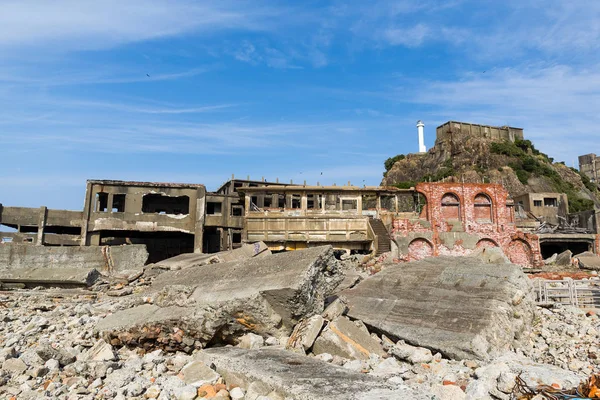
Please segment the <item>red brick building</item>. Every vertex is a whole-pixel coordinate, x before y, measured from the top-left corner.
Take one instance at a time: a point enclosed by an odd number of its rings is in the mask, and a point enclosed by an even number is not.
[[[401,214],[393,220],[391,236],[397,247],[398,257],[404,261],[418,260],[429,256],[446,255],[458,256],[467,255],[483,247],[500,247],[513,263],[528,267],[540,266],[544,263],[541,258],[539,242],[536,235],[523,233],[516,228],[514,217],[514,203],[502,185],[496,184],[446,183],[421,183],[415,188],[426,204],[422,204],[418,213]]]

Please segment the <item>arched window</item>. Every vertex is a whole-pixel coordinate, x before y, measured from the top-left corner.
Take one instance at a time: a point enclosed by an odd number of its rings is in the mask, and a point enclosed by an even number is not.
[[[474,204],[475,210],[474,209],[475,217],[476,221],[491,222],[492,220],[492,202],[490,198],[486,195],[482,193],[476,195],[474,200]]]
[[[451,193],[446,193],[442,198],[441,204],[442,208],[442,218],[446,220],[456,220],[460,219],[460,203],[459,198],[455,195]]]

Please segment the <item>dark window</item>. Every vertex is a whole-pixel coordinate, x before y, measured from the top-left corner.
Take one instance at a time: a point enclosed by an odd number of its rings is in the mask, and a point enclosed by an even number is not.
[[[108,210],[108,193],[100,192],[96,194],[96,205],[95,210],[98,212],[107,212]]]
[[[279,194],[278,197],[278,208],[285,208],[286,206],[286,198],[284,194]]]
[[[115,194],[114,193],[113,198],[112,212],[125,212],[125,201],[126,195],[124,194]]]
[[[205,212],[209,215],[221,215],[222,209],[222,203],[220,202],[207,202],[207,212]]]
[[[189,196],[179,196],[173,197],[160,194],[147,194],[143,196],[142,208],[142,212],[147,213],[170,214],[189,214]]]
[[[540,200],[534,200],[533,203],[534,207],[542,207],[542,201]]]
[[[232,205],[231,210],[231,216],[243,216],[243,206],[241,205]]]
[[[292,194],[291,197],[291,208],[294,209],[300,209],[301,207],[301,195],[296,194]]]
[[[263,200],[264,208],[271,208],[272,206],[272,195],[268,194],[267,194],[263,196]]]
[[[232,235],[232,243],[241,243],[242,239],[242,235],[241,232],[233,232]]]
[[[544,206],[549,207],[558,207],[558,202],[557,198],[544,198]]]
[[[320,194],[308,194],[307,197],[307,209],[316,210],[317,210],[321,209],[322,199],[322,195]]]

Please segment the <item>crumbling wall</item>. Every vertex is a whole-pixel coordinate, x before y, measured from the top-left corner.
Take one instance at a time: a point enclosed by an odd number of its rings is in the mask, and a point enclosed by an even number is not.
[[[2,270],[26,269],[57,269],[61,268],[78,269],[96,269],[102,272],[110,272],[129,269],[142,268],[147,260],[148,254],[144,245],[110,246],[84,246],[80,247],[70,246],[66,247],[44,246],[34,246],[16,243],[5,243],[0,245],[0,274]]]
[[[417,185],[416,190],[424,196],[427,202],[425,212],[418,216],[397,218],[393,221],[392,237],[398,248],[397,258],[403,261],[411,261],[439,255],[460,256],[468,255],[479,248],[486,247],[501,247],[513,263],[526,267],[541,266],[542,260],[537,236],[519,231],[515,226],[513,204],[506,190],[499,184],[423,183]]]

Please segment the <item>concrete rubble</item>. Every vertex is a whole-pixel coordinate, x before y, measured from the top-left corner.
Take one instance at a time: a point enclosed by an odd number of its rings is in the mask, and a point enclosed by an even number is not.
[[[0,292],[0,399],[156,399],[222,399],[267,400],[298,399],[510,399],[514,394],[518,375],[530,387],[544,384],[569,390],[591,374],[600,372],[600,320],[595,313],[558,305],[550,308],[535,307],[531,298],[529,280],[520,270],[488,251],[483,258],[438,258],[420,262],[385,266],[382,271],[339,293],[344,273],[330,247],[319,247],[306,250],[200,265],[181,266],[170,270],[148,266],[145,271],[123,271],[91,287],[93,291],[39,288]]]
[[[190,351],[204,346],[210,342],[225,343],[235,342],[235,338],[246,332],[279,337],[289,335],[293,327],[303,317],[322,312],[325,299],[344,277],[329,245],[305,250],[218,264],[218,267],[200,266],[167,272],[156,277],[151,287],[139,295],[139,299],[149,304],[143,304],[117,312],[101,321],[96,328],[97,332],[113,345],[141,346],[147,348],[158,346],[171,350]]]
[[[254,257],[262,257],[273,254],[263,242],[257,242],[250,244],[243,244],[240,248],[211,254],[197,253],[185,253],[159,262],[154,264],[155,267],[170,270],[177,270],[211,264],[242,260]]]
[[[251,384],[261,383],[261,395],[271,398],[315,399],[399,399],[403,398],[420,399],[428,399],[425,393],[418,393],[403,385],[396,385],[388,383],[383,379],[351,371],[296,354],[274,349],[251,351],[235,348],[214,348],[198,353],[196,357],[209,365],[214,365],[216,370],[229,382],[247,390]]]
[[[531,285],[519,266],[511,264],[487,264],[475,257],[439,257],[406,264],[396,268],[389,268],[363,281],[354,288],[343,291],[342,295],[347,299],[349,308],[348,316],[362,321],[372,328],[384,333],[391,338],[402,339],[411,344],[426,347],[455,359],[487,359],[515,346],[516,342],[529,328],[533,319],[534,302],[531,292]]]

